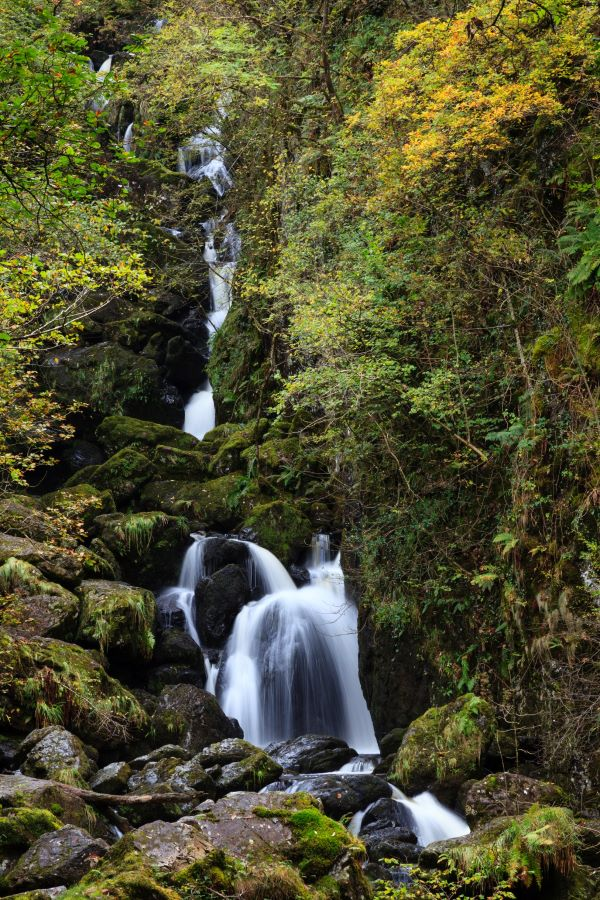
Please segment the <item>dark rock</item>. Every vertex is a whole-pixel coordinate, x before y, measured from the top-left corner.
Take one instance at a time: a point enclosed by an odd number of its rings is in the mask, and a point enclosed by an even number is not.
[[[24,775],[69,783],[72,783],[74,779],[85,783],[97,770],[97,752],[83,744],[79,738],[60,726],[49,726],[31,732],[21,745],[19,756],[21,760],[20,768]]]
[[[160,593],[157,598],[157,604],[160,626],[167,631],[176,631],[181,633],[185,633],[186,621],[185,615],[178,602],[178,593],[166,590]]]
[[[193,524],[196,530],[214,530],[229,531],[239,523],[239,518],[232,500],[239,486],[240,473],[234,473],[200,483],[188,481],[153,481],[144,486],[141,497],[141,505],[146,510],[161,510],[172,516],[183,515]]]
[[[389,798],[385,798],[377,801],[365,812],[361,825],[361,835],[364,830],[371,828],[371,830],[379,828],[399,827],[414,834],[415,822],[410,812],[405,805]],[[416,842],[416,837],[411,842]]]
[[[204,749],[195,757],[205,768],[214,769],[214,778],[221,795],[236,790],[258,790],[276,780],[282,774],[282,767],[263,750],[242,739],[234,738],[215,743]]]
[[[289,573],[297,587],[302,587],[311,583],[310,573],[306,567],[296,564],[292,564],[289,568]]]
[[[153,659],[157,664],[177,663],[200,669],[203,665],[203,655],[201,650],[190,635],[180,631],[172,629],[162,632],[158,638],[154,650]]]
[[[537,803],[544,806],[565,806],[567,799],[563,790],[553,783],[537,780],[523,775],[512,773],[499,773],[488,776],[480,781],[469,781],[462,786],[459,795],[458,804],[471,826],[479,825],[500,816],[516,816],[526,811],[532,804]]]
[[[76,439],[71,442],[61,456],[73,473],[87,466],[95,466],[99,465],[105,460],[105,456],[101,448],[97,445],[89,441],[80,439]]]
[[[132,844],[133,848],[142,854],[159,871],[176,872],[201,860],[213,849],[195,823],[181,821],[172,823],[156,821],[147,824],[132,832],[128,839]]]
[[[370,831],[364,834],[361,830],[360,838],[365,845],[370,861],[377,862],[384,859],[396,859],[400,862],[415,862],[419,859],[420,849],[417,845],[415,837],[408,829],[389,827]]]
[[[164,687],[181,684],[187,684],[194,685],[199,688],[203,688],[206,681],[206,675],[203,667],[193,668],[185,665],[173,664],[165,664],[149,671],[148,675],[147,684],[148,690],[155,694],[160,694]]]
[[[16,768],[18,764],[18,760],[21,743],[21,739],[16,737],[10,737],[1,735],[0,738],[0,770],[8,770]]]
[[[99,537],[115,557],[125,579],[143,587],[154,588],[167,584],[177,583],[182,554],[189,543],[189,524],[183,516],[171,517],[160,511],[134,512],[98,516],[95,521]]]
[[[236,617],[243,606],[251,600],[251,589],[246,572],[237,565],[229,564],[210,577],[204,579],[197,585],[195,594],[196,610],[196,622],[200,638],[203,644],[213,647],[220,647],[224,645],[232,629]]]
[[[130,767],[135,771],[142,770],[147,764],[159,761],[168,758],[175,758],[179,760],[188,761],[191,757],[191,753],[179,745],[167,744],[141,756],[134,759],[130,762]]]
[[[283,766],[284,771],[296,773],[308,773],[331,772],[335,771],[356,756],[356,751],[349,747],[345,741],[337,738],[309,734],[278,743],[269,745],[265,751]]]
[[[299,789],[317,797],[323,804],[324,809],[327,815],[334,819],[339,819],[346,815],[365,809],[369,804],[379,799],[391,796],[392,790],[389,784],[380,777],[372,775],[335,774],[331,775],[316,775],[303,778],[298,780]]]
[[[92,789],[100,793],[115,794],[124,794],[127,788],[127,783],[132,774],[132,767],[126,762],[121,761],[112,763],[99,770],[90,780],[89,784]]]
[[[74,884],[96,865],[108,850],[108,844],[104,841],[93,837],[81,828],[69,825],[40,837],[18,861],[5,877],[5,882],[9,888],[22,890]]]
[[[247,545],[241,541],[220,537],[214,537],[206,540],[204,544],[204,563],[206,574],[211,575],[230,564],[234,564],[240,567],[245,567],[249,559],[249,553]]]
[[[382,757],[386,757],[396,753],[400,747],[407,729],[398,727],[392,730],[382,737],[379,743]]]
[[[192,685],[178,685],[163,689],[152,721],[157,740],[161,741],[177,735],[179,742],[185,749],[197,752],[209,745],[225,738],[237,736],[236,728],[223,712],[214,696]]]
[[[309,520],[299,508],[297,503],[291,500],[276,500],[256,505],[243,523],[243,527],[248,528],[256,533],[259,544],[272,552],[286,565],[292,564],[310,545],[313,528]]]
[[[202,381],[204,372],[206,366],[207,358],[201,351],[182,336],[175,336],[169,340],[166,349],[165,363],[167,367],[170,381],[184,392],[192,391],[198,388]]]

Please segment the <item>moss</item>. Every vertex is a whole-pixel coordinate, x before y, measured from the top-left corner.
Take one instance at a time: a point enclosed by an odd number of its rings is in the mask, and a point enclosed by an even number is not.
[[[482,887],[492,885],[504,880],[528,886],[535,884],[540,888],[545,875],[552,871],[567,877],[573,872],[576,863],[577,827],[571,811],[560,807],[542,807],[534,804],[522,817],[497,819],[475,832],[465,841],[453,846],[450,841],[445,848],[445,856],[466,876],[475,878]]]
[[[226,438],[213,451],[213,455],[210,464],[210,472],[216,475],[226,475],[233,471],[237,471],[245,467],[243,460],[244,452],[251,448],[260,439],[268,424],[266,420],[262,419],[257,423],[252,423],[247,425],[231,426]],[[214,437],[208,439],[214,446],[216,442]],[[214,436],[214,431],[208,434]]]
[[[71,487],[87,482],[101,490],[107,490],[111,492],[117,503],[123,503],[128,501],[156,474],[156,470],[149,459],[134,449],[126,448],[116,453],[100,466],[94,467],[94,472],[89,472],[87,468],[82,470],[67,481],[66,486]]]
[[[154,629],[156,613],[156,603],[154,597],[150,591],[119,582],[93,580],[83,582],[80,589],[82,600],[82,606],[79,630],[79,639],[86,643],[99,647],[101,651],[120,656],[147,659],[151,657],[154,645]]]
[[[0,816],[0,850],[27,848],[45,833],[60,829],[64,825],[50,810],[26,807],[7,810],[5,815]]]
[[[308,519],[292,500],[276,500],[271,502],[256,505],[249,516],[244,520],[244,527],[256,533],[258,543],[272,552],[285,564],[289,564],[295,560],[301,552],[309,546],[312,534],[312,525]]]
[[[0,717],[13,729],[23,731],[51,724],[60,724],[95,745],[120,745],[140,731],[147,721],[146,715],[133,695],[114,679],[110,678],[94,654],[79,647],[56,640],[37,638],[28,640],[18,639],[6,632],[0,632]]]
[[[170,480],[202,480],[206,478],[209,470],[210,456],[206,453],[194,450],[188,450],[160,445],[150,452],[150,459],[164,477]]]
[[[109,490],[99,490],[91,484],[82,483],[70,488],[61,489],[44,496],[43,501],[46,509],[55,510],[67,517],[74,516],[81,519],[86,530],[90,529],[93,525],[94,520],[97,516],[114,513],[116,509],[114,498]]]
[[[291,866],[280,863],[272,863],[255,867],[245,876],[238,881],[237,894],[247,900],[309,900],[313,895],[312,891],[305,885],[300,876]]]
[[[99,517],[96,522],[100,538],[115,557],[125,579],[146,586],[153,587],[157,584],[174,583],[178,574],[182,552],[189,541],[190,525],[186,519],[181,516],[169,516],[163,511],[153,511],[105,516]]]
[[[339,900],[342,893],[339,884],[333,876],[324,876],[315,883],[314,888],[318,895],[324,899],[322,900]]]
[[[411,724],[394,759],[391,780],[410,793],[424,789],[434,784],[448,788],[455,788],[477,772],[481,757],[491,742],[495,731],[495,716],[491,705],[486,701],[472,694],[467,694],[444,706],[431,708]]]
[[[236,509],[240,475],[231,474],[202,483],[169,481],[165,482],[152,482],[145,487],[142,493],[141,501],[144,508],[150,510],[158,509],[174,516],[184,516],[197,528],[229,530],[240,523],[240,517]]]
[[[0,608],[0,623],[8,627],[17,627],[27,633],[38,634],[66,638],[71,638],[75,636],[79,614],[80,603],[78,598],[64,587],[46,580],[36,567],[22,560],[9,558],[0,567],[0,595],[10,596],[11,600],[10,606]]]
[[[99,442],[108,453],[113,454],[126,448],[136,449],[144,452],[152,450],[160,445],[185,451],[195,451],[200,449],[200,442],[194,437],[174,427],[155,423],[126,416],[109,416],[103,420],[96,432]]]
[[[213,850],[203,858],[183,869],[171,878],[171,882],[181,896],[185,898],[189,897],[195,900],[208,900],[217,895],[235,894],[236,880],[241,868],[241,864],[221,850]]]

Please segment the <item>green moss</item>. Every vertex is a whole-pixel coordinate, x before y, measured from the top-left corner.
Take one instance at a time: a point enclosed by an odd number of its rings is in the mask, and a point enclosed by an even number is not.
[[[135,449],[127,448],[116,453],[101,465],[82,469],[66,482],[66,487],[71,488],[87,482],[101,491],[110,491],[117,503],[124,503],[132,499],[135,495],[150,479],[156,475],[156,470],[150,460]]]
[[[411,793],[436,783],[448,787],[457,786],[476,773],[483,753],[491,741],[495,730],[495,716],[491,705],[486,701],[472,694],[467,694],[444,706],[431,708],[411,724],[394,759],[391,780]]]
[[[514,884],[535,885],[540,888],[547,873],[553,871],[565,876],[572,874],[576,863],[577,829],[571,810],[559,807],[541,807],[535,804],[524,814],[513,819],[505,818],[495,820],[480,830],[473,833],[466,842],[453,845],[449,843],[445,850],[445,855],[464,875],[475,878],[481,886],[489,886],[506,879]]]
[[[276,500],[271,502],[256,505],[249,516],[244,520],[244,527],[256,533],[257,542],[272,552],[286,565],[294,561],[302,551],[309,547],[313,529],[309,520],[292,500]]]
[[[221,850],[213,850],[201,859],[174,875],[171,880],[181,897],[196,900],[208,900],[217,895],[229,895],[235,893],[236,880],[242,868],[241,864]]]
[[[169,481],[152,482],[144,488],[141,498],[142,505],[149,510],[159,509],[173,516],[185,516],[197,527],[219,530],[227,530],[234,527],[240,523],[240,517],[237,511],[237,498],[240,480],[240,475],[234,473],[202,483]]]
[[[27,848],[45,833],[63,828],[63,824],[50,810],[24,807],[7,810],[5,815],[0,816],[0,850],[19,848]]]
[[[156,613],[156,603],[154,597],[150,591],[117,582],[99,580],[83,581],[80,590],[82,605],[79,632],[79,640],[97,647],[104,652],[146,659],[151,657],[154,645],[154,629]]]
[[[85,528],[89,530],[92,526],[95,518],[100,515],[114,513],[116,509],[112,494],[107,490],[99,490],[90,484],[82,483],[70,488],[61,489],[44,496],[43,501],[46,509],[55,510],[67,517],[74,516],[81,519]],[[95,471],[99,467],[93,467]]]
[[[126,448],[138,449],[143,452],[151,450],[160,445],[185,451],[194,451],[199,449],[200,445],[199,441],[191,435],[171,426],[159,424],[126,416],[109,416],[103,420],[96,432],[99,442],[107,453],[113,454]]]
[[[164,477],[170,480],[203,480],[208,476],[210,458],[209,454],[201,451],[182,449],[163,445],[159,445],[149,453],[150,459]]]
[[[219,446],[214,449],[210,465],[210,472],[216,475],[226,475],[233,471],[238,471],[244,467],[243,458],[245,452],[260,439],[268,424],[266,420],[262,419],[256,423],[231,427],[225,440],[221,442]],[[210,431],[208,440],[214,447],[216,440],[209,436],[215,433]]]
[[[282,863],[266,863],[259,866],[253,867],[250,872],[239,880],[237,887],[237,896],[243,897],[247,900],[307,900],[314,896],[312,891],[305,885],[297,871],[290,866]]]

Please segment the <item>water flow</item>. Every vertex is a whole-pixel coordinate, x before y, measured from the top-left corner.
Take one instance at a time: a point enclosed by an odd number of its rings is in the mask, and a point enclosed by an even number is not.
[[[358,675],[357,610],[345,597],[338,562],[323,564],[330,567],[323,578],[316,574],[312,584],[298,591],[279,561],[267,550],[248,544],[260,582],[272,590],[263,599],[247,605],[239,613],[225,651],[221,680],[220,699],[224,712],[240,721],[248,740],[260,746],[307,733],[319,733],[341,737],[361,753],[374,754],[379,751]],[[336,585],[332,587],[331,576],[335,571]]]
[[[133,146],[133,136],[134,124],[133,122],[128,125],[123,138],[123,150],[126,152],[132,152]]]
[[[198,535],[192,535],[194,541],[185,554],[179,579],[178,585],[166,589],[160,593],[157,599],[158,605],[163,615],[171,616],[174,610],[180,610],[184,616],[186,629],[199,646],[200,642],[195,622],[194,603],[195,588],[198,583],[205,575],[204,555],[205,543],[205,537]]]
[[[426,846],[435,841],[448,839],[463,836],[470,833],[470,828],[463,819],[442,804],[429,792],[424,792],[412,798],[408,798],[397,789],[393,788],[393,799],[405,807],[414,821],[414,829],[419,845]]]
[[[231,222],[222,227],[227,215],[226,209],[220,218],[209,220],[202,225],[205,233],[204,259],[208,266],[211,304],[207,320],[211,340],[222,325],[231,305],[233,280],[241,248],[239,235]],[[209,179],[217,196],[221,198],[234,185],[225,160],[225,148],[221,141],[221,122],[225,117],[226,113],[222,103],[215,124],[195,135],[178,152],[178,170],[194,180]],[[214,427],[216,418],[212,388],[207,378],[197,392],[190,398],[185,411],[184,430],[200,439]]]

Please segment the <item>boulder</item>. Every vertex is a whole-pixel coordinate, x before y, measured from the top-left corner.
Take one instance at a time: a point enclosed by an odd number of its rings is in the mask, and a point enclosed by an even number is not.
[[[168,758],[175,758],[181,761],[186,761],[192,758],[192,754],[179,745],[167,744],[141,756],[137,757],[130,762],[131,769],[135,771],[140,771],[149,763],[156,762]]]
[[[115,794],[124,794],[127,788],[127,783],[133,772],[131,767],[127,762],[119,761],[110,764],[99,770],[92,776],[89,782],[91,789],[100,793]]]
[[[151,658],[154,645],[154,629],[156,618],[156,602],[151,592],[125,583],[101,580],[82,581],[79,591],[82,601],[82,606],[78,638],[81,642],[93,647],[98,647],[110,657],[126,660],[147,660]]]
[[[97,770],[97,753],[91,748],[85,746],[81,740],[61,726],[49,726],[30,733],[21,745],[20,752],[21,761],[20,770],[26,775],[72,784],[84,785]]]
[[[108,849],[108,843],[92,836],[86,831],[70,824],[60,829],[42,835],[21,857],[5,877],[7,888],[22,890],[75,884],[92,868],[96,866]]]
[[[171,778],[176,768],[182,764],[180,759],[176,757],[162,757],[161,759],[148,762],[141,770],[133,772],[130,776],[127,783],[127,792],[145,794],[154,793],[159,786],[167,788]]]
[[[42,499],[45,508],[73,520],[82,522],[86,531],[91,532],[94,527],[94,521],[97,516],[114,513],[116,508],[113,496],[108,490],[100,490],[89,484],[80,484],[74,487],[60,489],[45,495]]]
[[[132,832],[129,839],[134,849],[142,854],[158,870],[164,872],[176,872],[201,860],[212,850],[212,846],[196,825],[186,821],[181,821],[172,823],[157,821],[145,825]]]
[[[25,776],[21,774],[0,774],[0,803],[4,816],[22,816],[20,809],[51,811],[53,819],[38,816],[24,824],[26,835],[32,836],[21,842],[28,844],[45,832],[53,829],[56,824],[53,818],[60,819],[56,828],[64,824],[85,825],[89,820],[88,812],[84,801],[57,783]],[[20,827],[13,822],[11,829]],[[17,838],[16,843],[21,846]]]
[[[349,747],[346,742],[338,738],[309,734],[268,746],[265,751],[283,767],[284,771],[295,773],[309,773],[334,772],[357,755],[355,750]]]
[[[16,852],[21,852],[29,847],[40,837],[47,832],[57,830],[64,826],[63,824],[50,810],[24,806],[20,807],[4,809],[0,815],[0,856],[12,855]]]
[[[223,712],[214,696],[192,685],[182,684],[163,689],[155,712],[152,718],[152,724],[157,741],[165,741],[176,736],[181,746],[196,753],[211,744],[228,737],[239,737],[239,730]]]
[[[0,695],[0,714],[13,730],[29,732],[34,725],[42,703],[47,703],[48,691],[54,698],[53,713],[60,716],[65,725],[86,742],[98,747],[117,747],[134,739],[147,723],[146,715],[134,696],[117,681],[109,677],[95,654],[71,644],[48,638],[32,638],[25,642],[0,631],[0,659],[5,670],[12,672],[12,678]]]
[[[159,445],[152,450],[148,451],[148,455],[158,471],[165,479],[179,481],[204,481],[208,476],[208,470],[209,458],[207,454],[199,451],[187,450],[163,445]]]
[[[0,565],[12,558],[26,562],[40,570],[47,578],[69,587],[77,585],[81,579],[85,561],[85,554],[82,550],[56,546],[50,544],[37,542],[31,539],[5,534],[0,534]]]
[[[203,559],[205,572],[210,576],[228,565],[233,564],[245,569],[250,557],[247,544],[241,541],[218,536],[219,537],[210,537],[205,540],[203,547]]]
[[[431,708],[409,726],[394,759],[391,780],[410,795],[429,789],[446,802],[453,802],[458,789],[463,782],[477,774],[481,764],[481,760],[493,738],[496,727],[495,713],[488,702],[472,694],[467,694],[444,706]]]
[[[406,728],[398,727],[393,729],[381,738],[379,742],[380,750],[382,757],[387,757],[396,753],[399,749],[406,733]]]
[[[365,832],[360,831],[360,839],[364,843],[370,861],[377,862],[387,859],[395,859],[400,862],[409,863],[418,862],[421,850],[417,845],[415,835],[408,829],[393,826],[379,829],[372,829]]]
[[[169,516],[159,510],[150,512],[122,513],[99,516],[95,522],[99,537],[116,559],[124,578],[146,587],[153,587],[176,583],[181,563],[181,557],[186,546],[189,542],[189,525],[186,518]]]
[[[293,564],[310,546],[313,529],[311,522],[291,499],[257,504],[243,522],[243,527],[252,531],[256,536],[257,543],[269,550],[285,565]]]
[[[333,774],[331,775],[314,775],[298,779],[296,783],[299,790],[307,793],[320,800],[327,815],[334,819],[340,819],[344,816],[363,810],[370,804],[382,798],[390,797],[393,792],[390,786],[383,778],[373,775]]]
[[[194,668],[178,664],[165,664],[165,665],[153,668],[148,672],[147,683],[147,687],[150,692],[154,694],[159,695],[165,687],[182,684],[186,684],[193,685],[199,688],[204,688],[206,681],[206,675],[204,667],[198,668]]]
[[[103,342],[89,347],[67,347],[53,352],[46,357],[41,368],[47,385],[54,391],[58,398],[70,403],[77,400],[87,404],[86,409],[88,416],[95,420],[119,410],[126,415],[144,417],[178,427],[183,423],[183,404],[180,397],[175,397],[163,381],[159,367],[154,360],[137,354],[113,342]]]
[[[187,517],[197,530],[217,530],[228,531],[234,529],[240,518],[236,511],[235,497],[239,486],[240,474],[233,474],[201,483],[185,481],[152,481],[143,488],[140,501],[143,508],[147,510],[160,510],[174,516],[182,515]]]
[[[97,429],[98,440],[104,450],[110,455],[126,448],[132,448],[145,453],[161,445],[168,448],[175,448],[182,451],[196,451],[200,449],[200,442],[193,436],[177,428],[127,416],[111,415],[104,419]]]
[[[105,323],[103,329],[105,337],[109,340],[115,341],[122,346],[137,353],[143,351],[149,339],[156,334],[160,335],[163,346],[169,339],[182,334],[181,326],[166,317],[156,313],[155,311],[141,308],[126,318],[113,319]]]
[[[209,577],[203,579],[198,583],[195,593],[196,624],[201,641],[204,646],[218,648],[223,646],[230,634],[237,616],[243,606],[251,600],[252,592],[246,571],[237,565],[229,564]]]
[[[61,528],[57,520],[45,512],[39,499],[29,497],[25,495],[8,495],[0,499],[0,532],[41,542],[59,543],[66,547],[73,548],[77,546],[77,541],[66,533],[64,527]]]
[[[66,481],[66,487],[70,488],[85,484],[90,484],[101,491],[110,491],[117,505],[127,504],[138,494],[146,483],[156,476],[157,470],[148,458],[135,449],[127,448],[116,453],[100,466],[90,467],[81,470]]]
[[[12,599],[10,614],[13,620],[17,621],[21,631],[35,635],[73,639],[77,631],[80,607],[80,601],[77,596],[62,586],[47,580],[39,569],[27,562],[14,558],[9,558],[0,567],[0,595],[10,595]]]
[[[224,794],[239,790],[257,790],[277,780],[282,772],[282,767],[263,750],[248,742],[238,738],[233,738],[212,744],[195,757],[206,768],[210,768],[220,793]]]
[[[188,633],[172,629],[161,632],[158,637],[154,648],[153,661],[159,664],[183,664],[195,669],[202,669],[204,663],[202,651],[193,639]]]
[[[502,816],[518,816],[534,804],[540,804],[546,806],[564,806],[566,799],[564,791],[553,783],[539,780],[515,773],[500,773],[489,775],[479,781],[470,781],[465,783],[460,790],[458,803],[470,826],[480,825],[494,818]]]

